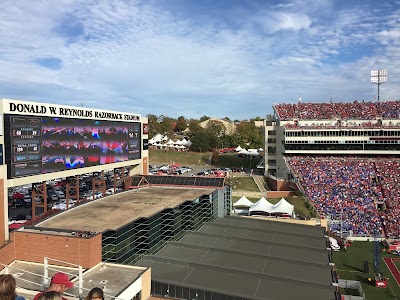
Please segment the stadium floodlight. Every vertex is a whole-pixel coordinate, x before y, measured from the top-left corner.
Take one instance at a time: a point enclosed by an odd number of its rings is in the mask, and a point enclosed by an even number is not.
[[[371,73],[371,83],[377,84],[378,88],[378,104],[380,99],[379,88],[380,84],[387,82],[387,70],[372,70]]]

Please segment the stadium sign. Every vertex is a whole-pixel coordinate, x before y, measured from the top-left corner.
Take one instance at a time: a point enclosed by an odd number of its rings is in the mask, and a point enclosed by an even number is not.
[[[91,118],[107,120],[126,121],[134,121],[136,122],[141,120],[140,115],[136,114],[123,113],[117,112],[112,112],[103,110],[91,109],[77,107],[54,105],[40,103],[26,102],[22,101],[14,100],[3,99],[3,113],[17,114],[42,115],[58,117],[68,117]]]

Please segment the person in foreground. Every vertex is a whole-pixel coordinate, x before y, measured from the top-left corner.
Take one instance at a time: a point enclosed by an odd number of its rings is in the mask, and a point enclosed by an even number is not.
[[[26,300],[22,297],[17,295],[15,291],[16,287],[16,281],[14,277],[12,275],[8,274],[4,274],[0,275],[0,300]]]
[[[104,294],[102,289],[97,287],[95,287],[89,292],[87,296],[84,300],[104,300]]]
[[[52,277],[50,285],[48,289],[47,289],[43,292],[39,293],[35,296],[33,300],[38,300],[41,295],[46,292],[50,292],[52,291],[60,293],[61,295],[68,289],[73,287],[73,283],[69,280],[68,275],[62,272],[58,272]],[[63,300],[67,300],[66,298],[62,297]]]

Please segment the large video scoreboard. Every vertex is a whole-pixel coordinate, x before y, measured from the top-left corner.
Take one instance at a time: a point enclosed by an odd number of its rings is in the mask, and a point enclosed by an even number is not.
[[[97,119],[70,118],[43,116],[4,114],[4,139],[6,150],[6,162],[8,166],[8,178],[13,178],[25,176],[42,174],[79,168],[127,161],[141,158],[141,122],[116,121]]]

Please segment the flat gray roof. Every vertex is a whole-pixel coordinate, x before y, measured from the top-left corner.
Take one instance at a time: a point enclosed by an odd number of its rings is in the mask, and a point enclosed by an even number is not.
[[[36,225],[36,226],[45,228],[74,230],[77,231],[84,231],[103,232],[109,229],[115,230],[133,221],[142,217],[148,217],[166,208],[173,208],[186,201],[191,201],[203,195],[208,195],[216,189],[212,189],[158,188],[150,187],[137,190],[133,190],[105,197],[68,210],[46,220]]]
[[[157,282],[207,291],[250,299],[275,300],[294,299],[298,300],[307,299],[334,299],[336,287],[332,286],[332,268],[329,264],[329,250],[327,250],[325,233],[323,227],[316,227],[263,220],[251,219],[239,217],[217,218],[213,223],[206,223],[198,232],[190,232],[177,242],[170,242],[155,255],[145,256],[135,264],[139,266],[147,266],[152,268],[152,279]]]

